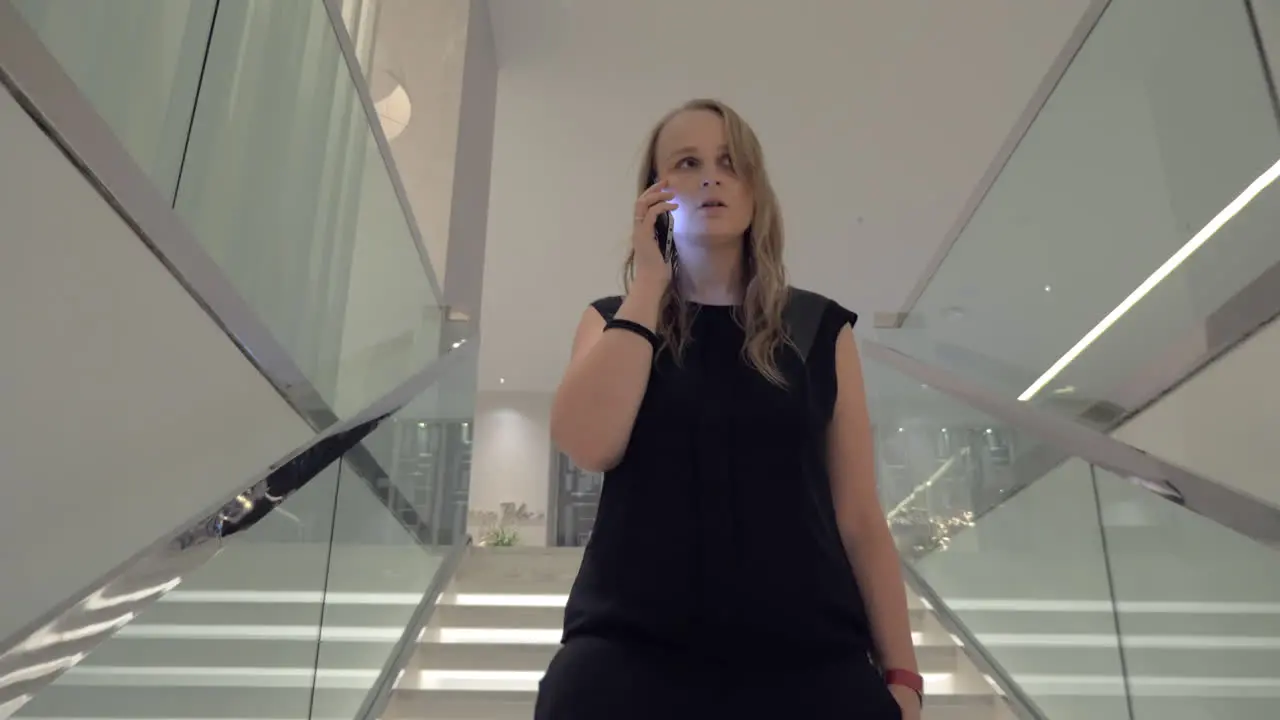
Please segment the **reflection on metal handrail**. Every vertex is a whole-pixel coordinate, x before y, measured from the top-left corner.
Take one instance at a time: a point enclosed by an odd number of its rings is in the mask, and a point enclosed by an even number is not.
[[[337,460],[349,452],[385,420],[434,385],[455,366],[475,359],[478,343],[468,343],[440,357],[353,418],[333,425],[244,486],[241,490],[144,549],[18,632],[0,641],[0,718],[8,717],[45,687],[181,582],[183,578],[215,557],[226,539],[253,526]]]
[[[1137,485],[1269,547],[1275,547],[1280,541],[1280,508],[1261,500],[1166,462],[1088,427],[1010,398],[1005,398],[975,384],[864,337],[860,343],[864,355],[934,389],[951,396],[1019,430],[1027,432],[1060,450],[1126,478],[1140,479]],[[1013,496],[1019,488],[1015,488],[1008,495]]]

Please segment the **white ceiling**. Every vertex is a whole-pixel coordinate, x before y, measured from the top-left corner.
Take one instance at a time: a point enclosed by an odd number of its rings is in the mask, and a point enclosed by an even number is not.
[[[794,283],[831,295],[869,319],[874,311],[899,310],[1087,7],[1089,0],[861,0],[796,0],[754,3],[723,0],[490,0],[500,67],[482,321],[479,389],[551,391],[563,370],[574,325],[590,299],[617,292],[642,137],[667,109],[695,96],[718,96],[741,111],[761,135],[788,224],[788,264]]]
[[[1111,4],[907,319],[906,329],[881,336],[915,356],[1016,397],[1280,157],[1280,137],[1244,6],[1185,0],[1138,0]],[[1102,400],[1128,405],[1144,402],[1186,360],[1180,349],[1194,341],[1196,354],[1206,349],[1204,321],[1265,270],[1280,261],[1274,230],[1280,222],[1280,189],[1273,187],[1255,200],[1073,362],[1037,397],[1084,404]]]

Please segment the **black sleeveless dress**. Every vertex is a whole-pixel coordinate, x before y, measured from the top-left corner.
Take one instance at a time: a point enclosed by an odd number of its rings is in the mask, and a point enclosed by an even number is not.
[[[842,327],[856,323],[856,315],[827,299],[807,361],[787,347],[777,357],[788,387],[774,385],[747,364],[743,355],[744,334],[733,307],[696,305],[691,341],[680,364],[667,351],[657,356],[624,458],[605,478],[596,523],[566,609],[564,643],[540,685],[537,720],[626,720],[630,718],[784,718],[802,720],[899,718],[898,707],[869,660],[870,632],[861,597],[839,536],[827,469],[827,432],[836,399],[835,342]],[[592,304],[608,320],[619,308],[622,299],[614,296]]]

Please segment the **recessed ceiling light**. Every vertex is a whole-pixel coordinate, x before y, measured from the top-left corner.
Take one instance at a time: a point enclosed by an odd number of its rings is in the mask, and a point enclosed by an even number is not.
[[[1049,285],[1044,285],[1044,290],[1046,293],[1051,292],[1052,287]]]
[[[505,378],[499,378],[499,383],[501,384],[505,384]]]
[[[1160,266],[1077,342],[1017,398],[1022,402],[1032,398],[1153,289],[1157,285],[1170,275],[1211,237],[1280,176],[1280,161],[1277,161],[1250,184],[1177,251]]]

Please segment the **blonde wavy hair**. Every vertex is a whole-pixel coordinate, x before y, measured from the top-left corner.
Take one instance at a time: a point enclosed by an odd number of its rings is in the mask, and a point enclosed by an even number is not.
[[[726,104],[714,99],[694,99],[669,112],[649,133],[639,173],[638,194],[647,190],[656,171],[656,148],[660,132],[673,117],[685,111],[708,111],[724,119],[729,157],[739,177],[751,188],[754,198],[754,215],[744,237],[742,272],[743,303],[734,316],[744,330],[745,338],[742,354],[747,363],[776,386],[785,387],[786,381],[777,363],[778,349],[790,343],[784,327],[783,314],[788,298],[788,280],[783,262],[784,234],[780,208],[765,167],[762,148],[756,134],[741,116]],[[679,364],[689,343],[693,315],[689,302],[682,294],[679,282],[673,281],[668,287],[662,302],[657,332],[664,348],[670,348]],[[632,249],[624,265],[624,284],[628,292],[635,275],[635,255]],[[678,258],[675,263],[678,274]]]

